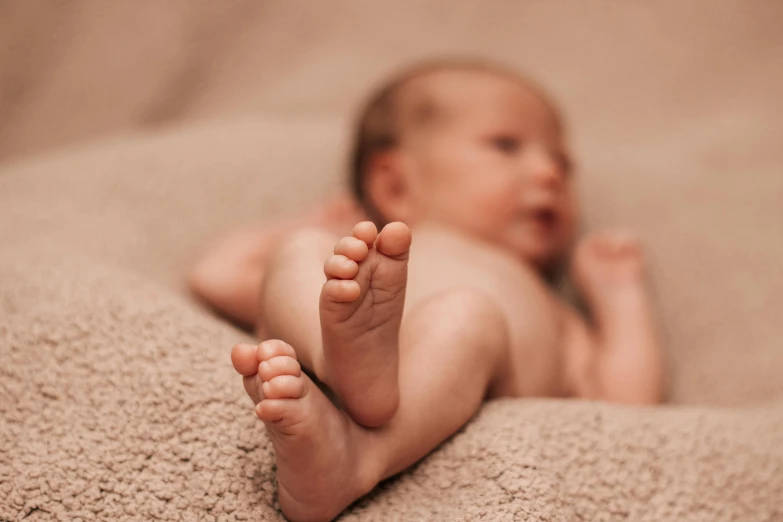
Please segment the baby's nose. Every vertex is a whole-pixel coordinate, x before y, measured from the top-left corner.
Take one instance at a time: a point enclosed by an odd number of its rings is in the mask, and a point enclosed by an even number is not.
[[[559,163],[555,157],[545,149],[537,148],[537,150],[531,152],[527,165],[529,174],[535,183],[544,185],[553,188],[560,188],[564,184],[565,176],[563,171]]]

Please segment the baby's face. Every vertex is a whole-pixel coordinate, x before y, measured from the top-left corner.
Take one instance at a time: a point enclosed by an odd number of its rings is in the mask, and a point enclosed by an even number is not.
[[[507,248],[522,258],[541,268],[549,267],[565,254],[575,236],[578,210],[573,186],[571,162],[556,114],[540,97],[519,81],[485,73],[467,72],[445,72],[430,79],[438,103],[446,112],[442,119],[420,136],[413,136],[404,144],[414,175],[420,218],[454,226]]]

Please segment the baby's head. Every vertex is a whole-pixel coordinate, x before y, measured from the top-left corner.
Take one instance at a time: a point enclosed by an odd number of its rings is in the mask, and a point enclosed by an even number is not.
[[[563,258],[574,238],[577,226],[577,205],[572,180],[572,167],[559,114],[546,97],[525,79],[503,68],[472,62],[439,62],[414,68],[395,78],[377,91],[361,113],[356,135],[352,160],[352,186],[355,194],[375,222],[403,221],[412,226],[427,221],[454,227],[502,246],[543,270],[551,269]]]

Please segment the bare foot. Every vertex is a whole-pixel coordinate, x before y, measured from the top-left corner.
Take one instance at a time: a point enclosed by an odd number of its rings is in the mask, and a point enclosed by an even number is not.
[[[344,408],[357,423],[370,427],[377,427],[386,423],[395,413],[399,402],[398,367],[398,339],[404,304],[411,233],[406,225],[400,222],[388,224],[379,234],[372,222],[361,222],[355,226],[352,235],[341,239],[334,248],[334,255],[325,263],[325,272],[328,280],[323,287],[320,300],[320,313],[324,358],[324,371],[327,383],[341,401]]]
[[[575,282],[585,298],[597,322],[601,323],[616,317],[626,307],[639,300],[646,300],[646,279],[642,251],[638,240],[632,235],[626,232],[606,232],[592,234],[583,239],[577,247],[573,260],[573,274]]]
[[[374,453],[366,448],[369,440],[365,431],[334,406],[301,370],[293,348],[282,341],[273,340],[264,342],[257,346],[240,344],[232,349],[232,361],[236,370],[242,374],[246,391],[256,403],[255,413],[264,423],[275,450],[276,457],[279,502],[282,512],[292,521],[308,521],[331,520],[355,500],[370,491],[378,481],[370,463]]]

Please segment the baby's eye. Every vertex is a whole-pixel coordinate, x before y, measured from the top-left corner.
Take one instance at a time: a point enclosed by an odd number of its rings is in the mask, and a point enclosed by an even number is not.
[[[522,144],[521,140],[515,137],[501,135],[492,137],[489,141],[491,146],[502,153],[511,154],[518,152]]]
[[[562,152],[556,152],[552,155],[562,173],[567,175],[571,173],[573,169],[573,163],[570,157],[566,154]]]

